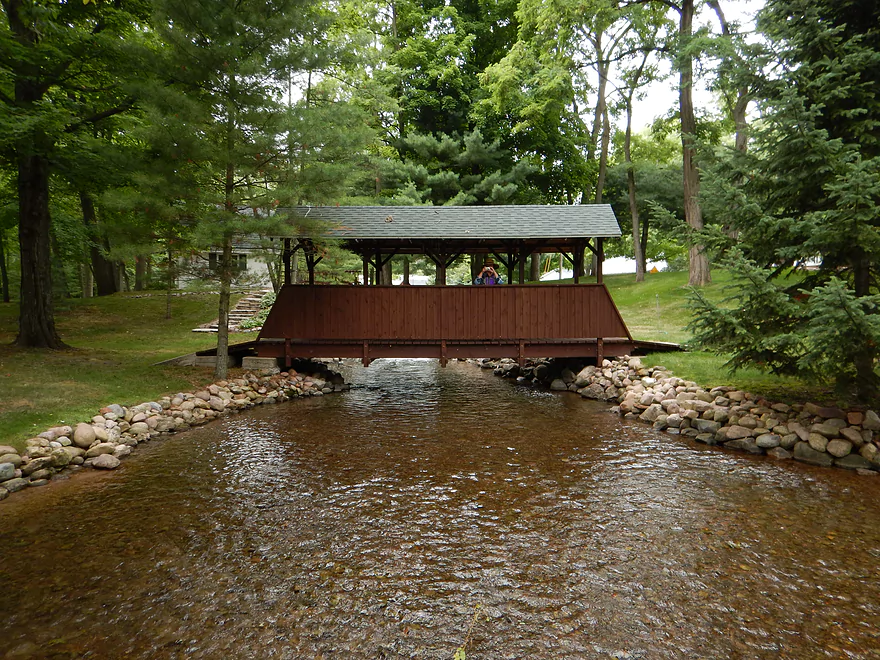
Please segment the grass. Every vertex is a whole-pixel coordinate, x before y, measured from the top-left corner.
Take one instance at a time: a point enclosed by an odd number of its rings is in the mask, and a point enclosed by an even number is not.
[[[25,439],[51,426],[74,423],[90,418],[102,406],[112,403],[132,405],[209,382],[213,373],[210,368],[155,366],[158,362],[215,345],[215,335],[192,333],[191,329],[216,317],[218,300],[215,294],[194,294],[172,298],[172,319],[165,319],[165,295],[160,292],[144,294],[120,294],[94,299],[65,301],[57,311],[56,323],[63,339],[74,348],[68,351],[21,350],[10,346],[17,331],[18,310],[16,304],[0,304],[0,443],[23,447]],[[632,275],[611,275],[604,278],[634,338],[681,343],[688,341],[687,273],[648,274],[645,282],[637,285]],[[756,370],[743,370],[731,376],[723,366],[726,358],[702,352],[685,353],[656,353],[645,358],[646,363],[663,365],[682,377],[705,386],[729,385],[782,401],[833,401],[829,391],[792,378],[775,377]],[[727,273],[716,270],[705,294],[716,300],[723,297],[723,286],[730,281]],[[254,339],[255,333],[234,334],[232,342]]]
[[[23,350],[10,346],[17,332],[18,310],[16,304],[0,304],[0,443],[22,448],[27,438],[51,426],[74,423],[88,419],[102,406],[112,403],[132,405],[178,391],[192,389],[211,380],[212,370],[208,368],[156,366],[157,362],[216,345],[216,335],[190,332],[194,328],[217,317],[218,295],[197,294],[172,298],[172,319],[165,319],[165,295],[153,292],[143,297],[139,294],[121,294],[93,299],[66,301],[56,315],[59,334],[73,349],[66,351]],[[255,333],[233,335],[231,341],[244,341],[254,337]]]

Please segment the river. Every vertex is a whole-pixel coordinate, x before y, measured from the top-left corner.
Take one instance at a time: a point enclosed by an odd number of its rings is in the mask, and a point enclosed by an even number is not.
[[[467,659],[655,658],[880,658],[880,479],[723,451],[619,419],[598,403],[515,385],[468,364],[389,360],[350,369],[352,392],[262,407],[202,428],[142,446],[113,473],[92,471],[11,497],[0,505],[0,658],[435,658],[449,660],[467,638]]]

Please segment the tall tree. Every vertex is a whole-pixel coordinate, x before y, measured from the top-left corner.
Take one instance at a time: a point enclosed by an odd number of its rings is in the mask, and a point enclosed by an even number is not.
[[[136,59],[146,57],[137,47],[143,40],[148,3],[143,0],[117,0],[113,2],[48,2],[41,0],[1,0],[2,19],[0,31],[0,154],[16,169],[19,204],[19,238],[21,265],[21,292],[18,345],[61,349],[64,345],[55,328],[50,253],[51,226],[49,181],[59,154],[82,148],[80,136],[110,117],[129,110],[134,103],[125,82],[134,79]]]
[[[744,303],[720,312],[703,299],[698,299],[697,329],[703,344],[731,352],[733,367],[755,364],[783,373],[800,373],[822,378],[834,373],[841,387],[854,386],[863,398],[875,396],[880,386],[876,371],[880,336],[880,300],[876,296],[880,258],[880,105],[875,88],[880,75],[880,7],[857,0],[771,0],[759,16],[759,26],[768,39],[765,74],[754,83],[762,120],[753,128],[752,147],[748,152],[734,150],[714,168],[713,198],[737,231],[745,254],[734,261],[741,280],[735,296]],[[819,269],[806,271],[795,286],[783,279],[790,268],[801,268],[818,259]]]
[[[223,0],[201,0],[183,3],[173,0],[159,0],[161,35],[169,47],[170,68],[175,82],[195,103],[192,129],[204,140],[196,157],[204,157],[210,172],[207,209],[200,228],[203,238],[221,249],[216,271],[220,286],[216,379],[226,378],[228,354],[228,317],[235,266],[232,246],[237,237],[261,231],[277,203],[273,183],[277,183],[284,165],[285,110],[281,102],[292,70],[303,70],[306,50],[298,36],[312,23],[310,0],[243,0],[233,3]]]

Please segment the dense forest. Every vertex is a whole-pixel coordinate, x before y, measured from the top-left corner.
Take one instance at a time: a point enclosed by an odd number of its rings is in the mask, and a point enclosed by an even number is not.
[[[223,314],[235,273],[233,245],[245,237],[284,235],[283,209],[295,205],[613,204],[625,235],[611,251],[637,260],[636,280],[644,279],[646,258],[661,258],[690,271],[696,343],[731,355],[732,367],[754,364],[777,373],[834,375],[841,387],[876,395],[879,330],[877,272],[880,259],[880,9],[873,0],[767,0],[752,25],[733,20],[723,0],[390,0],[236,0],[0,0],[0,285],[3,302],[20,304],[18,346],[63,349],[53,315],[58,299],[174,285],[182,258],[212,249]],[[658,81],[677,91],[677,104],[653,106],[655,119],[649,129],[634,125],[634,110]],[[732,270],[739,286],[718,306],[700,293],[715,265]],[[713,102],[696,106],[693,91],[711,89]]]

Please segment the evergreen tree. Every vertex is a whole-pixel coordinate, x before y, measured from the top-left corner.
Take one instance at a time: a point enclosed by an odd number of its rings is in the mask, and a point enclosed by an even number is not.
[[[880,9],[876,4],[851,1],[772,0],[759,16],[759,25],[771,42],[766,57],[770,74],[755,82],[762,120],[755,126],[750,152],[733,151],[714,168],[713,197],[719,212],[739,234],[745,255],[733,262],[742,279],[736,297],[746,301],[736,309],[721,310],[699,297],[695,324],[701,344],[733,352],[732,367],[753,364],[784,373],[834,374],[840,387],[854,386],[864,399],[875,395],[880,384],[877,374],[877,276],[880,265],[880,102],[875,85],[880,76]],[[803,280],[794,285],[782,279],[792,267],[801,271]],[[804,270],[812,261],[819,263],[818,270]],[[766,305],[757,297],[769,291]]]

